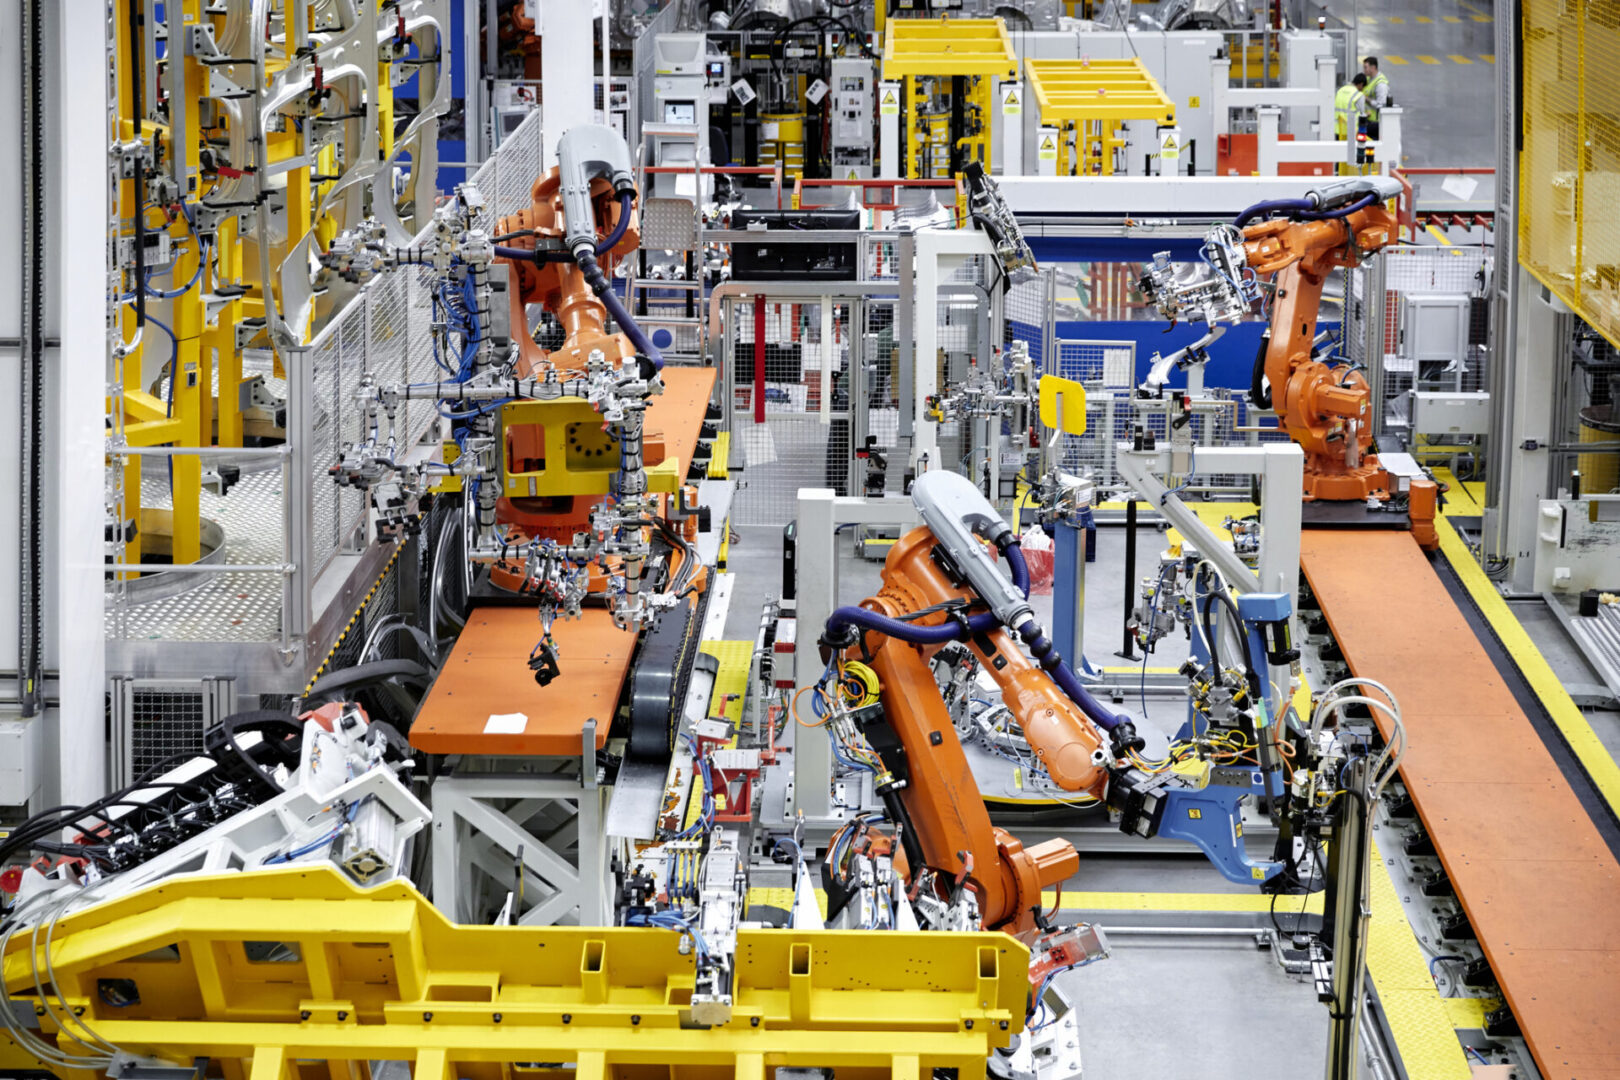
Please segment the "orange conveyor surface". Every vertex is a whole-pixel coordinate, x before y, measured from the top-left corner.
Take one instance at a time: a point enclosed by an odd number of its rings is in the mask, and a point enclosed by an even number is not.
[[[411,727],[410,742],[415,748],[434,754],[578,756],[585,722],[596,720],[595,746],[603,747],[631,664],[638,635],[617,629],[605,608],[587,608],[579,619],[559,620],[553,627],[564,675],[545,687],[538,687],[526,662],[541,632],[535,607],[489,605],[473,610]],[[664,369],[665,392],[649,403],[647,430],[663,432],[667,458],[676,460],[683,472],[697,448],[717,369],[669,366]],[[522,713],[521,726],[491,724],[491,718]]]
[[[1304,533],[1301,558],[1307,577],[1353,672],[1386,684],[1398,700],[1411,742],[1401,767],[1403,780],[1545,1080],[1620,1080],[1620,864],[1430,561],[1406,532],[1317,530]]]

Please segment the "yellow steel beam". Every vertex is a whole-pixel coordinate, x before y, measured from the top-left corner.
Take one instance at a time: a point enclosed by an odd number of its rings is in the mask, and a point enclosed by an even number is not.
[[[693,957],[680,952],[678,935],[652,928],[454,926],[405,881],[363,891],[332,868],[291,868],[170,880],[61,918],[49,940],[54,986],[70,1013],[118,1047],[183,1060],[209,1056],[248,1080],[280,1080],[291,1061],[415,1060],[422,1076],[458,1076],[455,1065],[547,1061],[577,1063],[582,1074],[610,1075],[617,1065],[720,1067],[758,1076],[762,1065],[873,1069],[916,1076],[915,1068],[953,1067],[981,1075],[986,1057],[1021,1028],[1028,989],[1028,951],[1006,934],[748,930],[739,933],[730,1021],[701,1031],[691,1028]],[[20,934],[2,959],[5,990],[33,993],[34,966],[47,958]],[[140,1003],[115,1009],[100,998],[100,979],[131,980]],[[49,1035],[59,1034],[54,1011],[42,1020]],[[268,947],[284,959],[259,960]]]
[[[1152,120],[1164,126],[1175,122],[1175,106],[1139,59],[1127,60],[1027,60],[1024,67],[1043,123],[1105,121]]]
[[[1003,19],[943,19],[937,20],[895,20],[888,23],[883,56],[883,79],[923,75],[1015,78],[1017,71],[1017,60]]]

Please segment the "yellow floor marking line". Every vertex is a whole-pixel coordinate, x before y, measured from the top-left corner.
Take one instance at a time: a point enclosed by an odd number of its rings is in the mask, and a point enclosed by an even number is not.
[[[1386,865],[1374,839],[1371,856],[1371,917],[1368,935],[1368,968],[1407,1075],[1432,1080],[1466,1080],[1473,1074],[1448,1012],[1428,970],[1426,959],[1402,907]]]
[[[1483,23],[1490,23],[1494,21],[1493,16],[1483,15],[1474,15],[1470,17],[1476,22]]]
[[[1435,522],[1442,552],[1552,718],[1602,797],[1615,812],[1620,814],[1620,768],[1563,687],[1541,653],[1516,618],[1452,525],[1442,517]]]
[[[1437,467],[1432,470],[1435,477],[1448,487],[1445,497],[1446,502],[1441,512],[1443,516],[1480,516],[1484,507],[1484,483],[1477,481],[1464,482],[1457,479],[1450,469],[1443,467]]]
[[[1467,65],[1472,64],[1472,60],[1460,54],[1447,54],[1447,58],[1455,63]]]
[[[1405,20],[1402,16],[1389,16],[1388,21],[1393,24],[1404,24]]]
[[[1488,53],[1484,54],[1480,54],[1480,59],[1487,63],[1492,64],[1496,63],[1496,57],[1494,53]]]
[[[1364,24],[1376,25],[1377,21],[1376,17],[1365,15],[1359,16],[1359,21]]]
[[[1462,21],[1461,17],[1453,15],[1444,15],[1442,17],[1446,22],[1456,24],[1460,23]]]
[[[1451,241],[1446,237],[1444,232],[1436,225],[1431,223],[1427,225],[1425,231],[1436,239],[1440,243],[1448,247],[1453,246]]]
[[[1415,21],[1420,24],[1432,24],[1433,20],[1432,17],[1420,15],[1415,17]]]
[[[1429,65],[1440,65],[1439,59],[1434,56],[1427,54],[1419,54],[1417,58],[1421,63]]]
[[[1250,913],[1270,913],[1272,897],[1255,893],[1107,892],[1074,891],[1065,889],[1062,894],[1062,905],[1064,910],[1098,911],[1160,911]],[[1302,910],[1300,904],[1303,899],[1305,912],[1320,914],[1322,910],[1322,893],[1302,897],[1279,897],[1277,907],[1279,916],[1295,914]],[[1045,890],[1042,895],[1044,905],[1049,906],[1057,902],[1057,890]]]
[[[1392,54],[1386,54],[1383,58],[1384,61],[1396,66],[1407,66],[1408,62],[1404,57]]]

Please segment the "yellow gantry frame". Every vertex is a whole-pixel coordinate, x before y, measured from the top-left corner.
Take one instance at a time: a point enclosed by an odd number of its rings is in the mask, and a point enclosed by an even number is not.
[[[1017,78],[1017,59],[1002,18],[982,19],[909,19],[889,20],[886,24],[881,76],[886,80],[902,79],[907,123],[905,177],[914,179],[923,174],[914,155],[924,142],[924,122],[919,114],[923,100],[914,81],[919,77],[969,77],[975,81],[968,104],[979,111],[981,134],[961,140],[988,169],[991,149],[989,135],[995,80]]]
[[[1086,174],[1112,175],[1114,150],[1125,144],[1119,130],[1126,121],[1151,120],[1163,127],[1175,124],[1175,106],[1138,58],[1125,60],[1026,60],[1026,73],[1042,124],[1066,128],[1065,136],[1060,138],[1059,175],[1071,175],[1067,131],[1074,131],[1080,151],[1072,172]]]
[[[88,1040],[83,1027],[122,1049],[188,1063],[201,1056],[220,1063],[226,1080],[291,1080],[301,1076],[360,1077],[372,1060],[412,1062],[417,1080],[497,1080],[535,1062],[574,1062],[576,1080],[599,1080],[647,1065],[690,1080],[712,1076],[763,1080],[770,1066],[831,1066],[842,1076],[926,1077],[934,1067],[956,1067],[964,1077],[982,1075],[986,1057],[1022,1027],[1028,988],[1028,950],[1006,934],[743,930],[738,937],[731,1021],[704,1029],[689,1028],[694,958],[679,951],[679,935],[661,929],[610,927],[494,927],[453,925],[404,881],[364,890],[324,865],[174,879],[62,918],[50,938],[56,996],[45,1005],[28,998],[45,1032],[77,1050],[61,1024]],[[20,933],[3,959],[4,987],[11,994],[34,994],[29,935]],[[98,992],[104,979],[130,980],[140,1002],[115,1009]],[[282,961],[250,960],[246,942],[260,943],[251,955],[280,954]]]

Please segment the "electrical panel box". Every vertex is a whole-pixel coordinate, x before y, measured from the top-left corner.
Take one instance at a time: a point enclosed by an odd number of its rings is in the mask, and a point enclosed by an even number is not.
[[[42,737],[43,719],[37,716],[27,719],[16,717],[0,718],[0,806],[17,807],[26,805],[39,794],[43,778]]]
[[[706,67],[709,61],[706,35],[699,33],[668,33],[656,35],[654,42],[654,115],[648,118],[655,123],[693,125],[703,132],[707,131],[711,81]]]
[[[724,52],[711,47],[707,52],[704,63],[705,88],[708,101],[712,105],[725,105],[731,88],[731,57]]]
[[[1414,386],[1460,388],[1468,348],[1469,298],[1464,295],[1437,294],[1408,297],[1406,301],[1403,356],[1414,364]]]
[[[1412,392],[1412,434],[1478,436],[1489,434],[1489,394],[1484,392],[1443,392],[1418,390]]]
[[[874,145],[874,110],[876,73],[872,61],[862,58],[838,58],[830,62],[831,114],[829,140],[834,178],[849,177],[851,169],[857,170],[854,175],[864,178],[870,176]]]

